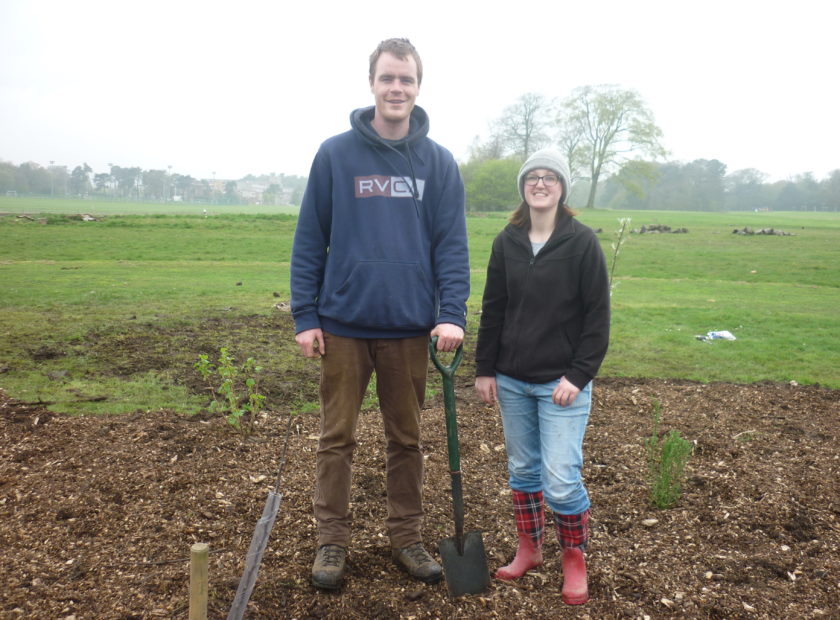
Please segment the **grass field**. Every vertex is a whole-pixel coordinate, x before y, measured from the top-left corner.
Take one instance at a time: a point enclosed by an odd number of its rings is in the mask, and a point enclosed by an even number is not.
[[[168,407],[194,412],[205,400],[185,378],[197,356],[227,345],[241,357],[254,356],[272,376],[294,369],[311,372],[312,366],[297,355],[285,314],[275,306],[289,300],[288,264],[296,218],[291,207],[218,207],[205,218],[202,206],[170,205],[141,205],[0,198],[0,212],[32,214],[35,220],[0,216],[0,385],[14,398],[49,401],[56,410],[113,412]],[[688,234],[630,234],[616,262],[611,348],[602,370],[602,375],[681,378],[709,382],[797,381],[840,388],[840,215],[805,213],[598,212],[582,212],[579,219],[597,229],[609,262],[619,218],[631,218],[631,228],[654,224],[688,228]],[[469,216],[472,274],[468,347],[473,344],[491,241],[505,223],[504,215]],[[742,227],[784,229],[790,236],[736,235],[731,232]],[[703,342],[694,337],[712,330],[730,330],[738,340]],[[71,216],[82,212],[107,216],[87,223]],[[300,401],[313,398],[310,390],[301,390]],[[108,393],[108,401],[97,402],[95,397]]]
[[[209,205],[187,204],[178,202],[166,203],[108,202],[99,200],[34,198],[24,197],[0,197],[0,213],[27,214],[90,214],[95,216],[132,214],[137,215],[152,215],[156,214],[177,215],[205,215],[240,214],[297,214],[299,208],[292,206],[239,205]]]

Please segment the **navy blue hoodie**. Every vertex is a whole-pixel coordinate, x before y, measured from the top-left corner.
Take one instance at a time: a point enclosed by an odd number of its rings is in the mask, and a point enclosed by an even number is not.
[[[469,269],[463,183],[451,153],[427,137],[429,116],[416,105],[411,114],[409,134],[401,140],[392,141],[381,138],[371,126],[374,107],[355,110],[351,115],[351,130],[324,141],[314,159],[300,211],[291,258],[291,304],[296,332],[317,328],[340,336],[359,338],[403,338],[427,334],[437,323],[452,323],[465,328],[467,299],[469,295]]]

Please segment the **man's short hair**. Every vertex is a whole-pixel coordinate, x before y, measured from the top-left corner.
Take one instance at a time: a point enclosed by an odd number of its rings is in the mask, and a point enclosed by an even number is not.
[[[422,64],[419,54],[416,49],[407,38],[390,38],[381,42],[370,56],[369,78],[371,82],[374,80],[377,63],[382,53],[390,53],[401,60],[406,60],[409,55],[414,58],[417,68],[418,86],[422,81],[422,77],[423,73]]]

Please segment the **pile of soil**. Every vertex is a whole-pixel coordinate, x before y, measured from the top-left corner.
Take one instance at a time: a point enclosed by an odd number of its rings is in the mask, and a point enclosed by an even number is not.
[[[353,492],[354,530],[348,581],[340,593],[321,593],[308,583],[316,536],[311,507],[318,419],[314,413],[295,417],[281,488],[283,498],[248,611],[251,618],[549,618],[838,618],[840,577],[840,457],[837,450],[840,421],[840,392],[816,386],[705,384],[666,380],[599,379],[585,447],[585,476],[593,502],[592,541],[588,555],[591,601],[577,609],[562,605],[562,578],[556,539],[551,532],[545,541],[545,564],[515,583],[494,581],[485,595],[448,598],[445,582],[429,586],[415,582],[393,567],[384,528],[384,472],[381,419],[376,411],[363,413],[359,426]],[[187,618],[190,546],[197,541],[210,544],[210,618],[225,618],[236,589],[253,530],[275,478],[287,422],[285,413],[265,412],[248,438],[235,434],[221,418],[183,417],[164,410],[106,417],[56,415],[40,407],[11,400],[0,392],[0,584],[1,618]],[[466,377],[457,388],[467,529],[481,529],[491,570],[511,558],[516,538],[507,484],[502,430],[496,411],[478,402]],[[644,441],[652,432],[653,401],[661,403],[663,434],[674,428],[695,445],[677,506],[663,511],[651,507]],[[423,534],[429,548],[453,533],[443,405],[438,396],[423,410],[427,515]]]

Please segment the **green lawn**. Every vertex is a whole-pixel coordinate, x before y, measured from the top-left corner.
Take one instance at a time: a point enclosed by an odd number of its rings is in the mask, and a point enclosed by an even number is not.
[[[191,213],[164,215],[154,209],[182,208],[175,205],[139,205],[1,198],[0,212],[33,214],[34,221],[9,215],[0,218],[0,387],[21,400],[53,402],[56,410],[126,411],[166,406],[193,412],[205,403],[190,375],[196,357],[228,345],[239,357],[254,356],[266,369],[267,388],[296,403],[314,398],[310,384],[315,367],[297,355],[286,313],[276,307],[289,301],[288,263],[296,219],[294,215],[243,210],[205,214],[200,206]],[[654,224],[688,228],[688,234],[630,234],[616,262],[611,346],[601,375],[680,378],[704,381],[794,381],[840,388],[840,324],[835,313],[840,301],[840,214],[778,213],[597,212],[582,212],[579,219],[597,229],[609,262],[620,218],[631,217],[631,228]],[[506,221],[502,213],[468,217],[473,275],[468,346],[474,340],[490,244]],[[792,236],[736,236],[732,231],[743,227],[782,229]],[[694,337],[712,330],[730,330],[738,340],[703,342]],[[106,215],[102,220],[88,223],[72,217],[80,212]],[[89,402],[101,394],[110,395],[106,402]]]
[[[113,215],[126,215],[130,214],[143,215],[163,214],[168,215],[202,215],[206,212],[208,216],[228,214],[274,214],[278,213],[297,214],[299,207],[291,206],[244,205],[203,205],[174,202],[164,204],[160,203],[114,202],[95,199],[54,199],[39,197],[12,197],[0,196],[0,213],[27,214],[31,215],[48,214],[65,214],[69,215],[88,214],[96,216]]]

